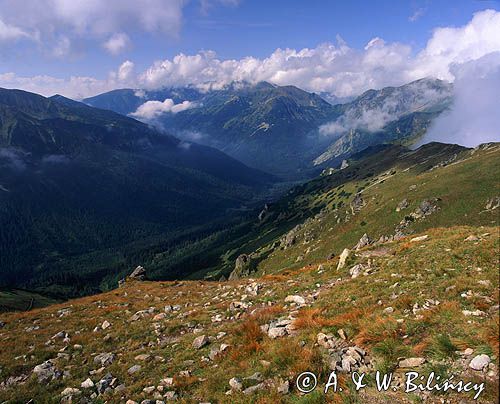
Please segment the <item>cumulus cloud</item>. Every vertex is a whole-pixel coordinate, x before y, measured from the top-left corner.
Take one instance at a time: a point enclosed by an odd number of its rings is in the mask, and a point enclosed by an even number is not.
[[[120,66],[117,73],[117,76],[120,81],[128,81],[133,77],[134,71],[135,66],[133,62],[132,62],[128,60],[123,63]]]
[[[157,61],[138,78],[145,88],[194,84],[201,88],[220,88],[233,81],[245,81],[256,82],[265,80],[280,85],[293,84],[310,91],[319,92],[324,91],[332,93],[339,97],[346,97],[358,94],[370,88],[380,88],[392,85],[400,85],[423,77],[432,76],[447,80],[453,80],[453,76],[450,72],[450,65],[476,59],[488,53],[500,50],[500,13],[493,10],[486,10],[475,14],[469,23],[464,26],[456,28],[437,28],[433,33],[425,48],[414,56],[410,46],[402,43],[386,43],[382,38],[374,38],[361,50],[351,48],[338,36],[336,43],[324,43],[315,48],[293,49],[277,49],[268,58],[260,59],[251,56],[240,59],[220,60],[214,52],[207,51],[194,55],[179,54],[172,59]]]
[[[42,86],[39,77],[32,78],[36,84],[29,83],[29,78],[16,78],[6,84],[0,75],[0,86],[27,86],[43,94],[58,92],[70,96],[86,96],[124,86],[151,90],[167,87],[194,86],[202,90],[219,89],[234,81],[245,81],[250,82],[267,81],[280,85],[294,85],[309,91],[330,93],[338,97],[349,97],[360,94],[367,89],[401,85],[425,77],[431,76],[450,81],[455,80],[450,66],[478,59],[491,52],[500,51],[500,11],[485,10],[475,14],[466,25],[459,27],[442,27],[434,30],[424,49],[416,53],[410,45],[396,42],[388,43],[378,37],[371,40],[361,49],[352,48],[338,36],[335,43],[323,43],[314,48],[294,49],[278,49],[266,58],[246,57],[239,59],[219,59],[214,51],[204,51],[194,55],[179,54],[171,59],[159,60],[143,72],[123,75],[112,73],[107,79],[73,78],[65,80],[54,78],[45,78],[46,87]],[[86,12],[73,23],[76,29],[90,29],[99,31],[99,22],[93,22]],[[115,23],[112,32],[122,32],[120,24]],[[108,2],[97,2],[99,10]],[[125,1],[124,10],[130,10],[129,2]],[[78,90],[76,84],[82,83]]]
[[[174,114],[194,107],[195,103],[186,100],[181,103],[175,104],[173,100],[168,98],[162,102],[158,101],[148,101],[138,107],[136,111],[130,114],[131,116],[141,120],[151,121],[157,118],[166,113],[170,113]]]
[[[107,41],[103,43],[103,46],[107,51],[113,55],[117,55],[124,51],[130,44],[130,40],[128,36],[124,33],[116,33],[111,36]]]
[[[500,98],[500,51],[485,56],[477,60],[453,66],[450,73],[455,77],[454,92],[454,101],[449,111],[439,116],[432,124],[422,142],[438,141],[446,143],[455,143],[467,146],[475,146],[481,143],[500,141],[500,116],[499,112]]]

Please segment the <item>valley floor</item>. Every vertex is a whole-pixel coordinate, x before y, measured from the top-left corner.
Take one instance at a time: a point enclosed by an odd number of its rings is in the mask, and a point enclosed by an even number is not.
[[[0,314],[0,402],[115,402],[162,402],[174,399],[186,403],[238,403],[257,402],[310,403],[333,402],[358,403],[424,402],[473,403],[474,393],[404,393],[403,373],[412,370],[426,376],[433,371],[443,379],[452,374],[458,379],[486,385],[477,402],[498,403],[499,309],[498,250],[499,246],[498,227],[461,227],[429,229],[394,242],[379,243],[351,252],[340,269],[338,257],[318,264],[252,279],[223,282],[182,281],[178,282],[151,282],[127,281],[123,287],[109,292],[26,312]],[[319,380],[317,389],[307,395],[298,391],[297,376],[306,370],[315,373]],[[377,370],[394,374],[392,390],[377,393],[373,376]],[[337,370],[340,391],[323,394],[322,389],[332,370]],[[366,387],[356,393],[350,377],[354,371],[368,373]]]

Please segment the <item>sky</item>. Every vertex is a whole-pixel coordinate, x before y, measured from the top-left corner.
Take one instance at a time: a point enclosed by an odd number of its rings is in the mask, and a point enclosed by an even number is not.
[[[399,1],[234,0],[0,0],[0,87],[19,88],[49,96],[56,93],[78,99],[114,89],[127,87],[151,89],[174,86],[192,85],[202,89],[219,88],[233,81],[255,81],[266,80],[279,85],[296,85],[308,91],[327,92],[338,97],[351,97],[369,89],[397,85],[428,76],[454,81],[458,66],[500,51],[500,5],[498,1],[424,0]],[[496,64],[498,58],[481,59]]]

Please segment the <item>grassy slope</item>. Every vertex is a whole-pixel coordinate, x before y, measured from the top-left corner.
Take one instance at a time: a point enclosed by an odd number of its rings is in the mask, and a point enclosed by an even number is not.
[[[239,393],[227,396],[229,378],[235,376],[246,377],[257,371],[277,383],[281,380],[293,380],[301,371],[312,370],[324,375],[328,373],[326,362],[327,352],[315,343],[318,331],[335,333],[340,328],[344,329],[349,341],[365,348],[374,356],[376,369],[394,369],[398,357],[424,356],[429,362],[420,369],[423,373],[436,370],[443,374],[457,373],[467,380],[483,380],[484,376],[466,369],[468,365],[457,360],[455,350],[474,349],[474,354],[488,353],[498,365],[498,259],[498,227],[479,227],[460,226],[427,230],[428,240],[420,242],[399,241],[385,244],[386,255],[372,258],[373,274],[351,279],[347,269],[355,263],[368,261],[361,255],[352,257],[346,268],[336,272],[337,259],[324,264],[324,271],[320,273],[315,265],[258,279],[261,288],[257,296],[248,295],[244,288],[253,281],[247,280],[226,283],[187,281],[174,283],[130,282],[122,289],[26,313],[3,314],[1,320],[7,323],[0,331],[2,380],[12,375],[28,375],[27,382],[16,387],[0,391],[0,398],[21,402],[34,397],[40,402],[58,402],[60,392],[66,387],[78,387],[88,376],[96,383],[108,370],[126,386],[125,392],[104,395],[101,401],[124,402],[129,398],[139,401],[153,396],[142,391],[144,387],[159,385],[162,378],[174,376],[174,388],[183,402],[322,402],[322,395],[315,393],[302,397],[293,389],[288,396],[280,396],[273,387],[250,398]],[[39,384],[29,375],[34,366],[49,358],[54,358],[66,344],[57,339],[45,344],[54,334],[62,330],[68,332],[71,340],[64,352],[70,356],[56,359],[57,368],[71,372],[67,378],[44,385]],[[327,399],[347,402],[418,402],[417,397],[398,393],[377,394],[371,386],[360,395],[349,390]],[[295,318],[296,335],[272,340],[260,332],[258,325],[289,315]],[[166,304],[180,304],[180,311],[167,314],[166,319],[152,320],[152,314],[135,322],[129,319],[136,311],[152,307],[160,314]],[[114,352],[118,358],[103,373],[89,376],[89,372],[98,368],[91,358],[100,352]],[[191,344],[197,335],[215,336],[223,330],[228,335],[200,350],[192,349]],[[497,375],[485,379],[487,386],[481,402],[497,403]],[[298,294],[306,298],[307,306],[299,310],[283,301],[288,294]],[[204,361],[211,348],[221,343],[231,344],[229,350],[212,361]],[[427,299],[437,299],[440,303],[416,315],[410,310],[416,302],[422,306]],[[252,306],[238,314],[229,310],[230,302],[243,300]],[[472,402],[469,394],[448,395],[449,402]],[[464,316],[463,309],[482,310],[485,314],[480,317]],[[141,362],[134,357],[146,353],[156,357],[150,362]],[[105,331],[91,332],[105,320],[113,324]],[[137,374],[129,375],[126,369],[135,364],[143,366]],[[480,238],[475,243],[463,240],[472,233]],[[64,307],[72,311],[62,318],[56,313]],[[171,338],[164,347],[156,344],[161,337]],[[224,321],[213,323],[210,318],[218,313]],[[41,329],[29,332],[25,329],[37,324]],[[395,307],[392,314],[382,312],[388,306]],[[191,376],[178,375],[183,370],[191,370]],[[430,400],[438,402],[443,396],[432,396]],[[82,344],[82,349],[74,349],[74,344]],[[372,246],[363,252],[381,248]],[[110,335],[108,342],[103,341],[106,334]],[[469,290],[467,298],[460,296]]]
[[[394,229],[402,219],[416,209],[424,199],[439,198],[439,211],[410,225],[407,232],[419,232],[428,228],[445,227],[457,225],[490,225],[498,223],[499,210],[485,211],[487,199],[500,195],[500,184],[498,180],[498,171],[500,167],[500,146],[495,144],[480,150],[468,150],[449,145],[431,144],[417,151],[401,154],[401,149],[395,147],[374,155],[330,176],[321,178],[296,189],[295,192],[272,207],[270,219],[247,236],[247,242],[228,254],[234,260],[239,253],[256,252],[259,274],[276,272],[284,268],[296,268],[323,261],[332,253],[340,254],[343,248],[352,248],[365,232],[376,241],[380,236],[394,234]],[[282,250],[276,242],[288,230],[298,223],[305,225],[297,234],[297,243]],[[355,194],[360,191],[366,206],[353,216],[350,206]],[[407,197],[410,206],[400,212],[395,211],[396,205]],[[430,170],[434,166],[452,158],[456,153],[457,157],[451,164]],[[413,191],[410,186],[417,186]]]

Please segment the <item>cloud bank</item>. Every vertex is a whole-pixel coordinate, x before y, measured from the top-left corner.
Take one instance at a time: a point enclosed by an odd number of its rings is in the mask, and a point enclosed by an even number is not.
[[[443,101],[451,97],[451,86],[443,82],[440,86],[436,86],[435,82],[430,80],[420,80],[407,85],[389,90],[384,94],[380,94],[376,97],[368,94],[356,105],[347,109],[337,120],[320,126],[319,131],[321,135],[337,137],[345,133],[352,129],[370,132],[375,132],[381,129],[388,123],[398,119],[405,114],[424,109]]]
[[[47,76],[29,77],[20,77],[13,73],[0,74],[0,86],[22,88],[48,95],[59,93],[72,97],[80,98],[117,88],[130,87],[152,90],[166,87],[191,85],[201,89],[221,88],[234,81],[256,82],[265,80],[280,85],[294,85],[309,91],[330,93],[338,97],[348,97],[359,94],[371,88],[379,89],[388,86],[398,86],[423,77],[431,76],[450,81],[454,80],[453,66],[478,59],[490,53],[500,51],[500,12],[493,10],[485,10],[475,14],[466,25],[459,27],[443,27],[435,29],[425,47],[416,54],[410,45],[396,42],[388,43],[379,37],[371,39],[363,49],[350,48],[339,36],[335,43],[323,43],[314,48],[294,49],[277,49],[266,58],[246,57],[239,59],[219,59],[214,51],[206,51],[193,55],[179,54],[171,59],[158,60],[143,72],[133,72],[133,62],[127,61],[127,70],[123,70],[124,65],[104,79],[85,77],[74,77],[62,79]],[[106,2],[97,2],[99,6],[78,15],[82,2],[75,1],[75,6],[68,6],[57,13],[71,23],[75,30],[87,30],[91,32],[114,31],[107,33],[106,40],[121,29],[133,10],[139,13],[138,23],[152,29],[179,11],[182,1],[173,1],[170,13],[151,16],[150,11],[138,11],[130,5],[135,2],[124,1],[123,8],[111,15],[92,19],[97,10],[106,14]],[[152,6],[159,3],[151,1]]]
[[[455,78],[454,91],[454,101],[449,111],[439,116],[432,124],[422,142],[437,141],[447,143],[457,143],[469,147],[488,142],[500,141],[500,58],[500,51],[485,56],[477,60],[454,66],[451,70]]]

